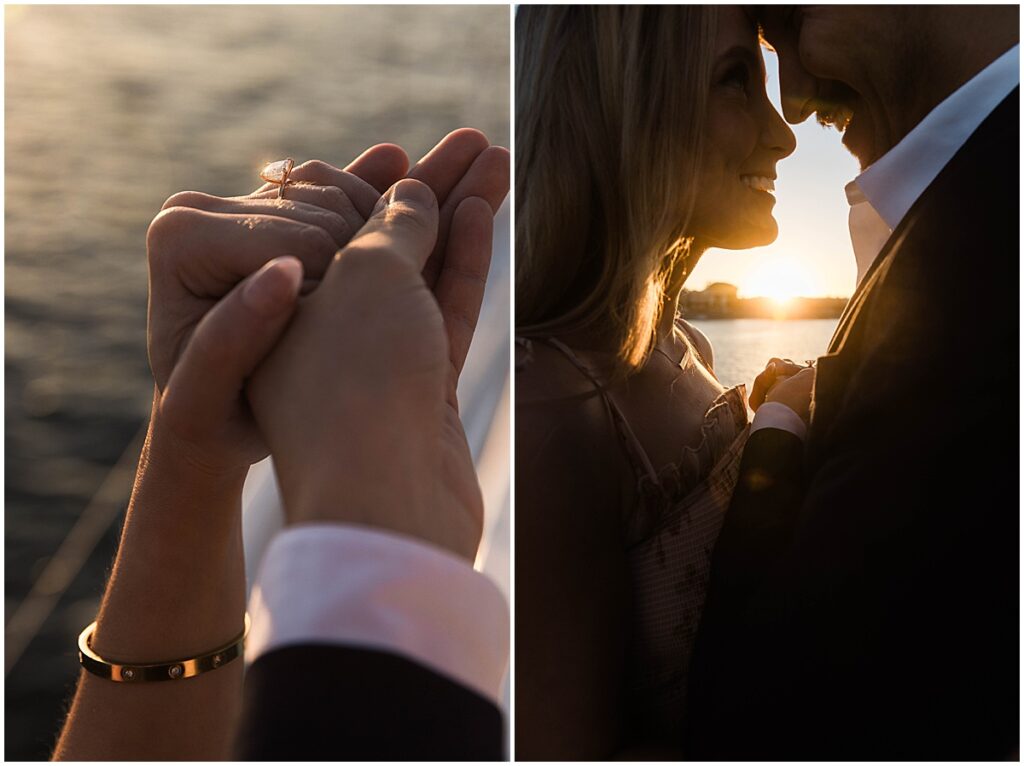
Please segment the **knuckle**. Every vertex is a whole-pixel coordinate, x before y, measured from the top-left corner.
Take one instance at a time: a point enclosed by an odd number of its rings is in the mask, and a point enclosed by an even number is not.
[[[320,160],[314,159],[305,162],[295,168],[292,172],[298,176],[301,180],[308,181],[313,181],[329,177],[334,169],[331,165]]]
[[[348,200],[347,196],[341,188],[333,185],[326,185],[317,187],[325,203],[333,209],[344,207]]]
[[[330,185],[319,187],[323,200],[323,206],[335,211],[343,215],[354,216],[358,217],[358,213],[354,205],[346,192],[338,186]]]
[[[314,253],[319,253],[325,251],[332,253],[336,250],[337,245],[332,236],[324,229],[318,226],[310,225],[303,225],[299,233],[299,239],[303,247],[308,251]]]
[[[329,210],[323,212],[319,216],[323,222],[323,228],[332,234],[338,242],[343,243],[347,242],[351,237],[353,233],[348,223],[344,217],[338,213]]]
[[[162,261],[174,252],[174,245],[181,237],[183,230],[195,222],[196,213],[193,208],[178,206],[174,206],[162,210],[151,222],[148,228],[146,239],[147,251],[151,263]]]
[[[182,191],[171,195],[161,206],[161,210],[165,210],[175,207],[195,207],[203,199],[207,196],[199,192],[191,191]]]

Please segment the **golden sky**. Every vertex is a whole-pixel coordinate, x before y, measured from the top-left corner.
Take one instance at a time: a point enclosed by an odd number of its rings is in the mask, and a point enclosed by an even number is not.
[[[710,282],[722,281],[738,285],[741,297],[766,296],[780,298],[795,296],[821,296],[848,297],[854,289],[856,268],[848,231],[848,208],[843,187],[859,173],[859,164],[840,143],[840,134],[834,129],[821,127],[812,118],[793,128],[797,143],[796,152],[778,164],[775,215],[779,225],[779,236],[772,245],[743,251],[708,250],[687,282],[687,289],[701,290]],[[774,105],[779,108],[779,81],[775,54],[765,50],[769,95]]]

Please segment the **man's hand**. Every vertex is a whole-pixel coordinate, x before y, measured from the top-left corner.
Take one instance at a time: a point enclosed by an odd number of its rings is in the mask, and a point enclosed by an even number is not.
[[[482,502],[469,450],[452,394],[465,353],[449,345],[446,319],[439,302],[448,269],[463,279],[452,297],[467,345],[475,326],[490,252],[493,210],[489,202],[477,197],[464,198],[453,213],[434,295],[422,273],[437,242],[439,211],[435,194],[424,183],[405,179],[383,198],[362,232],[334,258],[318,289],[303,304],[275,350],[250,380],[248,397],[273,453],[288,522],[337,521],[387,529],[436,544],[473,560],[482,532]]]
[[[815,368],[796,364],[789,359],[772,358],[764,370],[755,380],[749,398],[750,407],[755,411],[765,402],[777,402],[787,406],[809,424],[810,403],[815,377]]]
[[[463,127],[448,134],[409,171],[408,177],[422,182],[431,188],[438,202],[439,216],[437,241],[423,271],[424,280],[434,292],[445,318],[455,368],[454,385],[467,353],[474,329],[462,314],[473,309],[487,269],[482,274],[474,263],[467,272],[457,253],[449,260],[449,236],[455,212],[464,200],[474,196],[487,202],[493,213],[497,212],[509,189],[509,151],[503,147],[491,146],[483,132]],[[362,163],[368,152],[352,164],[346,173],[324,162],[314,160],[297,167],[290,176],[293,180],[319,188],[341,187],[354,202],[363,218],[369,217],[380,195],[359,194],[348,177],[353,171],[382,192],[404,175],[406,166],[378,162]],[[267,183],[251,196],[262,198],[276,197],[278,187]],[[319,275],[307,275],[304,285],[308,290],[319,282]],[[453,387],[449,396],[454,406],[455,392]],[[294,189],[290,183],[287,195],[291,197]],[[380,152],[382,147],[375,147],[373,152]]]

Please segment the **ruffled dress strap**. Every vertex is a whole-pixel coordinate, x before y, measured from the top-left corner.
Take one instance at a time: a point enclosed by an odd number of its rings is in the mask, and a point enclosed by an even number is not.
[[[558,351],[592,383],[600,396],[630,463],[639,480],[645,480],[657,483],[658,474],[645,450],[629,424],[625,416],[606,387],[587,365],[566,345],[555,337],[548,336],[532,339],[543,343]]]

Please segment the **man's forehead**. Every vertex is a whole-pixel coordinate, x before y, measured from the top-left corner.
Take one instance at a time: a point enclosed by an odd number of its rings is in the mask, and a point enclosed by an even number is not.
[[[746,14],[757,27],[762,44],[770,44],[773,37],[778,37],[786,28],[786,22],[792,15],[796,5],[749,5],[743,7]]]
[[[761,23],[781,20],[786,18],[791,15],[796,5],[747,5],[743,7],[745,12],[755,23]]]

